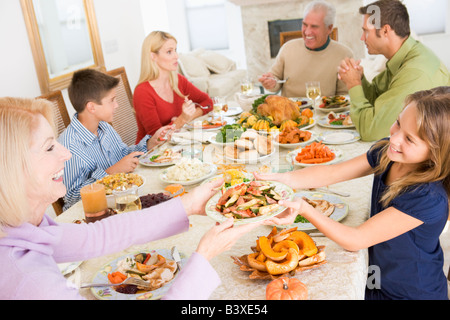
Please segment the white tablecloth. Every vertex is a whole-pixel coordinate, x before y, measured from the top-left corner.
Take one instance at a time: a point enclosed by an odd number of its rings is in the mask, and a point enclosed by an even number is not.
[[[368,259],[367,250],[361,250],[357,252],[348,252],[326,237],[313,237],[317,245],[324,245],[327,258],[327,263],[317,268],[298,273],[295,276],[307,285],[310,299],[363,299],[367,274],[367,263]],[[266,235],[270,232],[271,228],[267,226],[261,226],[239,239],[232,249],[212,259],[211,263],[221,277],[222,285],[218,287],[212,295],[210,299],[223,300],[240,300],[265,299],[265,289],[269,281],[265,280],[252,280],[248,278],[249,273],[239,270],[238,266],[233,263],[231,256],[239,256],[250,253],[258,236]],[[126,251],[85,261],[71,274],[67,276],[72,282],[79,283],[90,282],[98,270],[106,263],[124,254],[144,250],[163,248],[170,249],[175,244],[184,255],[189,256],[196,248],[199,241],[205,232],[216,223],[207,216],[194,216],[190,218],[191,226],[188,232],[164,239],[137,246],[133,246]],[[372,176],[368,176],[330,186],[333,190],[349,193],[350,197],[344,199],[349,205],[349,214],[340,222],[350,226],[356,226],[364,222],[368,217],[369,213]],[[162,182],[158,178],[161,168],[139,166],[135,172],[146,178],[146,183],[141,190],[141,194],[154,193],[163,190],[167,184]],[[336,146],[343,151],[344,159],[352,158],[367,151],[372,143],[358,142]],[[81,201],[56,218],[58,222],[69,223],[84,217]],[[204,145],[203,160],[218,163],[224,160],[219,149],[212,145]],[[286,165],[286,155],[289,149],[279,149],[265,164],[271,165],[275,164]],[[88,299],[95,299],[89,289],[83,289],[79,292]],[[258,169],[262,164],[248,165],[245,169],[252,171]],[[316,125],[312,130],[320,133],[325,129]],[[186,187],[189,191],[196,185]]]

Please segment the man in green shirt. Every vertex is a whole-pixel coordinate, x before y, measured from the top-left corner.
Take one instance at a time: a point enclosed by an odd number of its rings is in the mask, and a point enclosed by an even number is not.
[[[361,8],[359,12],[364,16],[362,41],[365,42],[369,54],[382,54],[388,59],[385,70],[375,77],[370,84],[365,78],[360,64],[349,58],[342,61],[339,70],[339,77],[348,86],[351,102],[350,116],[363,141],[373,141],[389,136],[390,127],[396,120],[403,107],[406,96],[417,91],[450,84],[450,74],[444,65],[432,51],[419,42],[410,37],[409,16],[406,8],[399,0],[380,0]]]

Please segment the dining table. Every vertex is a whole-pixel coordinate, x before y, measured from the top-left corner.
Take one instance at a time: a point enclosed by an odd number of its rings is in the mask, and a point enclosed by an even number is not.
[[[297,278],[307,286],[309,300],[355,300],[364,299],[364,295],[368,272],[368,250],[364,249],[353,252],[346,250],[316,230],[311,229],[304,231],[310,234],[317,246],[324,246],[326,262],[318,267],[298,272],[291,276]],[[210,300],[264,300],[266,296],[266,287],[270,281],[266,280],[249,278],[249,272],[241,270],[232,258],[251,253],[251,248],[259,237],[268,235],[274,226],[260,225],[238,239],[231,249],[209,260],[220,277],[221,283],[210,296]],[[189,217],[190,225],[188,231],[170,237],[131,247],[123,251],[79,262],[64,276],[75,285],[91,282],[102,267],[117,258],[130,253],[177,247],[185,261],[196,249],[201,238],[217,222],[207,215],[195,215]],[[260,171],[262,167],[269,167],[275,172],[302,170],[301,166],[294,165],[288,155],[293,150],[275,145],[275,153],[256,163],[235,163],[224,156],[223,147],[210,143],[205,139],[198,139],[186,147],[202,151],[195,156],[206,162],[215,164],[220,174],[222,168],[229,168],[235,165],[250,173]],[[338,196],[348,206],[348,213],[339,223],[355,227],[368,220],[373,176],[368,176],[323,187],[322,193],[345,193],[346,197]],[[163,192],[168,183],[159,178],[164,167],[147,166],[140,164],[134,172],[145,178],[145,183],[140,189],[140,195]],[[357,139],[349,143],[335,144],[331,147],[341,150],[341,162],[367,152],[373,142],[365,142]],[[82,202],[80,201],[54,219],[59,223],[77,223],[84,218]],[[343,129],[334,129],[318,125],[319,118],[327,115],[317,110],[314,125],[308,129],[318,135],[334,130],[337,132]],[[80,294],[87,299],[98,299],[91,288],[79,289]],[[205,134],[211,136],[216,134],[218,130],[200,131],[200,135]],[[184,186],[186,193],[198,186],[200,183]],[[238,115],[230,118],[236,120]],[[293,190],[298,193],[303,190]]]

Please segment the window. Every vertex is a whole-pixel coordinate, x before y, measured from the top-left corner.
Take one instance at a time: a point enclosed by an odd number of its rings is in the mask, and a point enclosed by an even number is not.
[[[185,0],[188,29],[191,49],[204,48],[210,50],[221,50],[228,49],[229,45],[227,28],[227,24],[225,4],[225,0]]]
[[[448,0],[429,0],[425,1],[421,0],[405,0],[404,3],[408,9],[410,20],[410,24],[412,31],[419,35],[441,33],[445,33],[446,23],[446,18],[448,11]]]

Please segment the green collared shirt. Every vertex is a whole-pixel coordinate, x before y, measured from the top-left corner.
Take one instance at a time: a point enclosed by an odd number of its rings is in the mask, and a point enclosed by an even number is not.
[[[446,67],[432,51],[421,43],[409,37],[397,52],[386,64],[386,69],[374,78],[370,84],[363,76],[362,84],[354,87],[349,90],[351,105],[350,116],[363,141],[374,141],[389,136],[390,128],[403,108],[405,98],[410,94],[419,91],[450,84],[450,75]]]

